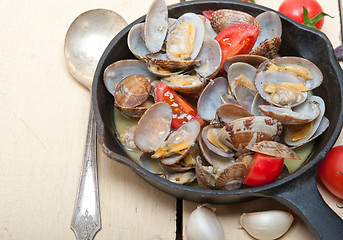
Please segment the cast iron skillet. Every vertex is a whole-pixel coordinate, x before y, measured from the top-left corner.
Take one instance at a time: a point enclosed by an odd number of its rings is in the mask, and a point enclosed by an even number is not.
[[[324,81],[320,87],[315,90],[315,94],[320,96],[326,101],[326,115],[330,122],[330,126],[326,131],[316,142],[315,149],[310,161],[299,170],[285,178],[264,186],[246,189],[227,191],[196,189],[186,186],[175,184],[156,176],[144,169],[127,157],[116,137],[115,133],[113,97],[107,91],[103,82],[103,73],[106,67],[116,61],[124,59],[134,58],[127,46],[127,35],[130,28],[136,24],[144,21],[145,16],[141,17],[121,31],[110,43],[100,60],[94,77],[92,95],[97,126],[98,141],[105,154],[114,160],[127,165],[146,181],[157,188],[175,197],[201,203],[225,204],[249,200],[259,197],[271,197],[290,208],[310,226],[319,239],[342,239],[343,222],[325,203],[318,192],[315,183],[315,174],[318,165],[334,144],[340,132],[343,122],[342,89],[343,73],[335,57],[331,43],[323,33],[307,28],[280,14],[283,27],[282,44],[280,54],[286,56],[301,56],[315,63],[322,70],[324,77]],[[240,10],[255,16],[265,11],[273,11],[273,10],[260,6],[238,1],[229,1],[208,0],[204,1],[193,1],[180,3],[169,7],[169,16],[176,18],[187,12],[201,13],[206,10],[227,9]]]

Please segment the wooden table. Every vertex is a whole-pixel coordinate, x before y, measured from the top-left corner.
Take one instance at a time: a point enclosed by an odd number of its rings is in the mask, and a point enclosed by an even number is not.
[[[85,140],[90,102],[90,93],[70,75],[65,65],[63,49],[66,31],[73,20],[81,13],[94,8],[103,8],[113,10],[122,15],[128,23],[145,14],[152,0],[104,0],[92,1],[86,0],[32,1],[2,0],[0,7],[0,57],[0,123],[1,127],[0,142],[1,149],[0,188],[0,239],[65,239],[75,239],[74,234],[69,227],[77,191]],[[102,224],[102,230],[97,234],[96,239],[157,239],[176,239],[176,199],[147,184],[128,168],[111,160],[99,150],[98,155],[98,167]],[[280,204],[268,199],[260,199],[252,202],[223,206],[214,206],[228,236],[232,239],[252,239],[244,231],[235,229],[241,212],[273,208],[285,209]],[[341,32],[338,0],[319,0],[325,11],[336,18],[326,18],[323,30],[329,37],[334,47],[341,44],[340,36]],[[295,223],[283,239],[312,239],[313,237],[300,220],[296,219]],[[328,204],[343,218],[343,210],[337,208],[336,204],[343,206],[343,202],[328,193],[320,186],[321,191]],[[184,223],[197,204],[184,201],[182,214]],[[282,0],[257,0],[258,4],[277,9]],[[168,4],[175,4],[178,0],[167,0]],[[337,144],[343,143],[343,137],[339,137]]]

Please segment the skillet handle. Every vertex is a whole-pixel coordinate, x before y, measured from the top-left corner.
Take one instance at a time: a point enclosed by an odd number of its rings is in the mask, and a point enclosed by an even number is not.
[[[300,217],[310,228],[317,237],[318,239],[325,240],[339,240],[343,239],[343,221],[324,201],[317,189],[315,179],[316,169],[312,168],[310,171],[305,172],[296,179],[276,192],[272,193],[272,197],[279,202],[288,207]]]

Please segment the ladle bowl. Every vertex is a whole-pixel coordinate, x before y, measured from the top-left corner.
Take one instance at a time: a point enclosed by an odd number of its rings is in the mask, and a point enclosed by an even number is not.
[[[70,26],[65,37],[64,53],[67,66],[73,77],[90,90],[92,85],[94,73],[101,55],[110,41],[121,29],[127,25],[126,21],[119,15],[112,11],[104,9],[95,9],[83,13],[76,18]],[[71,228],[74,232],[77,239],[93,239],[96,234],[101,228],[101,222],[98,183],[97,170],[97,153],[96,128],[94,116],[93,106],[91,103],[89,117],[85,150],[83,159],[78,191],[71,223]],[[91,221],[84,221],[84,219],[91,219]]]

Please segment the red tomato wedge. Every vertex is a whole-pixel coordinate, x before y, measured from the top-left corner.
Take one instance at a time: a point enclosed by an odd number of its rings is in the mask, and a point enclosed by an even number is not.
[[[176,128],[178,128],[185,123],[191,120],[197,120],[202,125],[204,122],[199,115],[198,115],[196,110],[184,99],[171,88],[166,84],[164,82],[160,81],[157,86],[156,91],[156,101],[159,102],[165,102],[169,104],[171,106],[173,114],[172,122],[172,126]]]
[[[247,170],[247,175],[244,181],[244,185],[245,184],[255,187],[264,185],[272,182],[276,180],[281,173],[281,172],[283,168],[284,160],[283,158],[275,157],[267,155],[260,153],[255,153],[255,154],[252,161]]]
[[[224,72],[223,64],[228,57],[234,56],[240,54],[245,54],[249,53],[254,45],[259,34],[259,29],[253,25],[245,24],[237,24],[228,27],[219,33],[215,38],[218,42],[221,48],[222,52],[222,62],[221,71]]]
[[[208,19],[209,21],[212,14],[214,11],[210,10],[206,11],[205,11],[202,13],[204,17]]]

